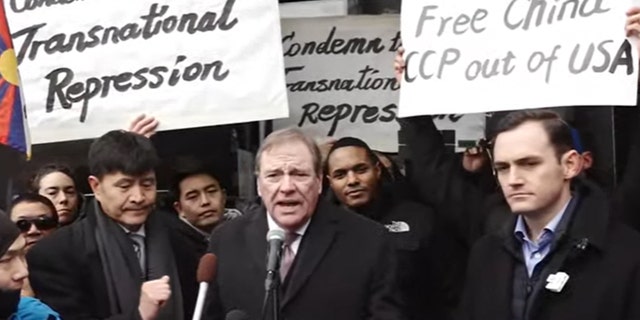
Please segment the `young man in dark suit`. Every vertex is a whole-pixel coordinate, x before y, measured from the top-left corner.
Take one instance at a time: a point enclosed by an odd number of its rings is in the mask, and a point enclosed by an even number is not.
[[[275,132],[266,138],[257,155],[256,167],[258,190],[265,206],[219,227],[213,234],[210,249],[218,258],[218,269],[211,296],[209,312],[211,319],[223,319],[227,313],[239,310],[247,314],[249,319],[261,319],[265,290],[267,243],[265,236],[269,230],[282,230],[286,234],[280,269],[282,282],[280,290],[282,319],[295,320],[312,320],[405,319],[396,287],[397,272],[394,251],[383,226],[332,204],[319,201],[322,188],[322,168],[320,152],[314,141],[294,128]],[[267,319],[271,319],[269,308]]]
[[[30,281],[36,295],[59,312],[64,319],[188,319],[193,307],[196,287],[195,270],[182,268],[180,262],[184,260],[182,247],[187,246],[180,237],[169,231],[153,212],[156,198],[156,179],[154,169],[158,163],[156,152],[150,140],[138,134],[121,131],[112,131],[97,139],[91,146],[88,159],[90,172],[89,182],[96,199],[87,205],[87,216],[78,222],[60,230],[43,240],[29,252],[27,258],[30,271]]]
[[[502,229],[481,238],[475,245],[470,255],[465,293],[460,311],[464,320],[562,320],[566,319],[607,320],[640,319],[640,235],[612,218],[608,197],[595,185],[577,177],[581,167],[580,155],[573,149],[570,127],[555,113],[548,111],[520,111],[509,114],[499,123],[494,140],[493,158],[496,175],[513,217]]]

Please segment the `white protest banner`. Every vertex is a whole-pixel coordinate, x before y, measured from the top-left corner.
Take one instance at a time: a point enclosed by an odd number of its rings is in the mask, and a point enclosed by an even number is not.
[[[262,120],[288,116],[288,109],[284,77],[278,4],[276,0],[213,0],[209,1],[191,0],[140,0],[46,1],[7,0],[5,6],[20,66],[33,142],[40,143],[96,137],[112,129],[125,128],[136,115],[147,112],[159,119],[163,130]]]
[[[429,0],[425,1],[402,1],[402,29],[407,69],[401,94],[399,115],[404,117],[418,114],[459,113],[579,105],[635,105],[637,89],[637,53],[625,38],[625,12],[630,5],[627,1],[609,0],[509,0],[487,1],[460,0],[456,1]]]
[[[374,149],[389,152],[398,152],[398,126],[396,119],[399,87],[394,77],[393,62],[395,52],[400,44],[399,29],[399,16],[395,15],[378,16],[353,16],[337,18],[299,19],[282,19],[283,48],[287,73],[287,88],[289,93],[290,117],[274,121],[274,129],[297,126],[320,140],[324,137],[339,137],[351,136],[363,139]],[[483,114],[469,114],[438,117],[435,124],[442,130],[455,130],[455,145],[460,146],[484,136],[485,118]]]

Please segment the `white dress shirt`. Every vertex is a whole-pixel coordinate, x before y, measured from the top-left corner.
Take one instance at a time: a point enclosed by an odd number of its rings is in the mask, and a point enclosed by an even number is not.
[[[299,235],[295,241],[291,243],[291,249],[296,256],[303,237],[309,225],[311,219],[309,219],[304,225],[295,231],[295,233]],[[269,230],[281,230],[286,233],[288,232],[279,226],[271,216],[268,212],[267,217]]]

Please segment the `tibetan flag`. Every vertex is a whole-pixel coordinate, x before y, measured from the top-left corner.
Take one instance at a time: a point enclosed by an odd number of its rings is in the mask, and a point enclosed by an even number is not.
[[[30,141],[23,95],[20,86],[20,79],[17,66],[18,64],[7,22],[3,1],[0,0],[0,143],[9,146],[26,154],[29,159],[31,152]]]

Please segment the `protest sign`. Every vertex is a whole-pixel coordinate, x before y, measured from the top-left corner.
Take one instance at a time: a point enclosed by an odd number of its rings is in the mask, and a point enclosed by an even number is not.
[[[282,19],[283,49],[285,59],[287,87],[289,95],[290,117],[273,121],[275,130],[296,125],[317,138],[353,136],[361,138],[375,149],[387,152],[398,152],[398,126],[396,122],[399,86],[396,82],[392,66],[395,52],[401,44],[399,32],[399,16],[395,15],[379,16],[353,16],[338,18]],[[448,131],[447,137],[454,137],[449,143],[461,148],[470,141],[474,142],[484,135],[485,114],[438,116],[435,121],[438,128]],[[421,107],[428,106],[420,102]]]
[[[637,52],[625,38],[625,12],[630,4],[624,1],[610,0],[571,0],[549,1],[542,0],[460,1],[430,0],[426,1],[404,1],[402,9],[402,30],[407,68],[400,100],[399,116],[452,112],[459,113],[579,105],[635,105],[637,89]],[[416,101],[421,102],[429,108],[418,105]]]
[[[271,119],[288,115],[277,2],[257,0],[170,1],[166,0],[39,1],[9,0],[6,7],[22,77],[33,143],[42,143],[96,137],[112,129],[124,128],[137,115],[143,113],[151,114],[160,120],[162,130]]]

